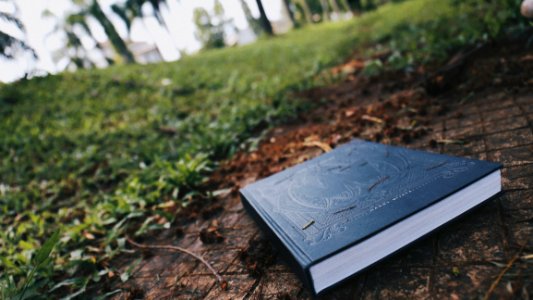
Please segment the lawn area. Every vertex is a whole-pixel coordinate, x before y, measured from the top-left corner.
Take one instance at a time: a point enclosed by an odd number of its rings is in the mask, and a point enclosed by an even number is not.
[[[80,291],[109,272],[105,262],[123,252],[126,233],[140,235],[172,226],[176,210],[192,201],[209,198],[211,192],[199,187],[220,161],[238,151],[252,148],[265,128],[292,116],[307,105],[294,97],[294,92],[335,81],[326,69],[340,62],[356,49],[364,56],[369,57],[366,72],[377,75],[383,69],[409,69],[423,64],[441,62],[457,49],[504,33],[509,34],[525,25],[505,27],[516,22],[518,13],[508,8],[521,1],[509,0],[488,1],[413,0],[381,6],[378,10],[348,21],[306,27],[282,36],[263,40],[248,46],[203,52],[173,63],[117,66],[101,70],[86,70],[27,80],[0,86],[0,288],[0,297],[7,298],[26,287],[25,297],[38,292],[64,294]],[[38,250],[55,231],[59,231],[59,241],[49,259],[41,259]],[[370,59],[374,52],[392,51],[386,61]]]

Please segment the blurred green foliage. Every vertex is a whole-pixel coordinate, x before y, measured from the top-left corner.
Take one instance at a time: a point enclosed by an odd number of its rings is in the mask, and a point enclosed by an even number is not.
[[[456,51],[465,47],[492,40],[502,36],[509,37],[519,34],[527,28],[527,20],[521,16],[519,8],[522,0],[451,0],[447,1],[434,1],[431,7],[419,7],[418,22],[404,22],[379,38],[369,47],[368,56],[376,53],[391,52],[383,61],[367,64],[368,68],[365,72],[370,75],[376,75],[376,66],[382,64],[380,70],[389,70],[408,69],[420,65],[431,63],[441,63]],[[402,18],[404,14],[401,8],[406,5],[391,5],[381,10],[390,10],[390,18],[382,21],[382,26],[387,26],[386,22],[395,22],[393,18]],[[367,21],[376,24],[379,20],[372,20],[368,14]],[[374,18],[379,18],[377,13]],[[422,6],[423,2],[417,2]]]
[[[201,7],[195,8],[193,12],[193,19],[197,28],[195,35],[202,44],[204,49],[208,49],[223,48],[225,45],[225,35],[224,33],[225,27],[234,27],[232,20],[225,17],[225,13],[221,2],[217,0],[214,2],[213,13],[211,14],[205,9]]]
[[[254,138],[265,126],[293,115],[304,106],[292,96],[292,92],[331,82],[327,67],[340,62],[355,48],[360,52],[370,47],[369,55],[376,51],[392,51],[385,61],[369,60],[367,74],[375,75],[387,68],[402,68],[444,59],[454,49],[505,33],[508,29],[522,26],[515,13],[519,0],[468,1],[442,0],[413,0],[387,5],[353,20],[307,27],[272,39],[263,39],[250,46],[209,51],[171,63],[148,65],[115,66],[102,70],[85,70],[22,81],[0,87],[0,274],[0,296],[13,295],[25,287],[33,297],[49,298],[53,295],[80,295],[90,283],[97,282],[110,271],[104,263],[124,250],[126,232],[142,233],[172,226],[174,215],[163,209],[170,201],[179,207],[186,206],[199,192],[199,187],[218,161],[253,143]],[[57,230],[61,232],[58,246],[46,262],[34,268],[36,258],[46,239]]]

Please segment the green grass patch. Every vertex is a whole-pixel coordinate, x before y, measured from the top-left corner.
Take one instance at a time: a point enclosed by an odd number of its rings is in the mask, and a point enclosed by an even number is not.
[[[173,201],[178,207],[185,206],[198,194],[198,188],[218,161],[253,143],[258,128],[295,114],[302,104],[291,97],[291,92],[331,82],[331,78],[322,70],[342,60],[355,48],[371,47],[367,54],[385,49],[395,52],[393,60],[383,62],[376,68],[403,68],[442,59],[455,49],[502,33],[508,24],[520,25],[514,11],[517,0],[482,1],[470,0],[455,4],[453,0],[414,0],[388,5],[351,21],[309,27],[243,47],[209,51],[172,63],[112,67],[104,70],[84,70],[0,86],[0,247],[0,298],[10,298],[25,289],[25,296],[49,298],[53,295],[83,293],[87,285],[100,280],[108,271],[103,263],[124,250],[124,232],[144,233],[172,226],[174,216],[163,208]],[[42,261],[36,259],[46,241],[57,229],[61,234],[54,251]]]

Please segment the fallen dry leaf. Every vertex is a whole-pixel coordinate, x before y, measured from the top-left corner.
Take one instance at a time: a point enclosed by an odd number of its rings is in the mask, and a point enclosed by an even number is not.
[[[352,108],[348,109],[345,111],[345,115],[346,117],[350,117],[354,115],[357,111],[357,109],[355,108]]]
[[[172,200],[168,200],[170,201],[167,201],[158,205],[159,208],[170,208],[176,206],[176,202]]]
[[[92,233],[88,232],[84,232],[83,234],[86,239],[90,240],[94,240],[95,238],[95,237]]]
[[[446,139],[439,139],[435,141],[440,144],[455,144],[462,145],[466,143],[462,140]]]
[[[363,115],[361,118],[364,120],[369,121],[380,124],[383,124],[384,122],[384,120],[379,118],[367,115]]]
[[[330,152],[332,149],[330,145],[326,143],[318,141],[312,141],[310,142],[306,142],[302,145],[309,147],[315,146],[320,148],[321,149],[325,152]]]

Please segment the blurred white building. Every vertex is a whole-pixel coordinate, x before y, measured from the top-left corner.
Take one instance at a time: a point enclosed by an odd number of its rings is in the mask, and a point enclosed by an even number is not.
[[[151,63],[155,63],[163,61],[163,58],[159,50],[156,45],[151,43],[145,42],[137,42],[126,40],[126,44],[128,48],[133,55],[136,62],[144,64]],[[108,41],[99,44],[102,47],[105,57],[114,57],[116,54],[110,42]],[[97,65],[101,65],[101,63],[97,61]],[[97,51],[96,49],[92,51]],[[103,59],[103,57],[100,58]]]
[[[150,44],[145,42],[133,42],[128,44],[128,47],[134,56],[136,61],[143,64],[150,63],[154,63],[163,61],[163,57],[158,49],[154,44]]]

